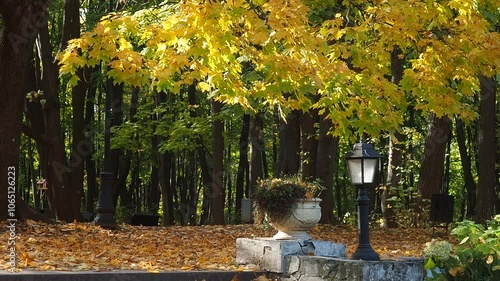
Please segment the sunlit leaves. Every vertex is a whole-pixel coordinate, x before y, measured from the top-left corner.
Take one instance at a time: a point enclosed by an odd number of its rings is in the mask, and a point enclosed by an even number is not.
[[[490,76],[497,74],[500,64],[500,39],[496,28],[499,17],[494,15],[500,5],[494,1],[406,1],[396,0],[367,2],[354,0],[328,5],[320,1],[280,0],[267,0],[203,1],[189,0],[138,11],[133,14],[112,14],[103,18],[93,30],[70,42],[67,49],[59,55],[61,74],[70,76],[70,87],[77,83],[76,71],[79,67],[100,65],[115,82],[140,87],[150,93],[162,92],[179,93],[187,85],[197,83],[198,90],[209,98],[214,98],[227,104],[236,104],[248,110],[256,110],[270,106],[278,106],[283,112],[316,108],[327,114],[334,124],[335,134],[378,134],[381,130],[392,131],[398,130],[410,101],[417,110],[444,115],[457,115],[468,121],[476,116],[474,109],[467,101],[479,90],[477,77],[481,75]],[[406,68],[402,81],[396,86],[390,79],[392,74],[390,53],[396,47],[404,51],[401,56]],[[318,22],[322,16],[329,18],[320,27]],[[321,13],[322,6],[329,11]]]
[[[401,116],[407,105],[397,101],[406,99],[400,91],[409,93],[415,108],[425,112],[433,112],[439,115],[458,115],[467,120],[473,119],[476,115],[473,108],[467,103],[467,99],[479,90],[478,75],[492,76],[498,73],[500,46],[499,34],[491,29],[492,23],[484,17],[485,11],[498,11],[499,5],[488,1],[376,1],[366,7],[355,22],[345,14],[343,23],[337,17],[324,23],[321,33],[334,42],[330,55],[332,59],[340,58],[348,60],[357,71],[353,73],[347,72],[350,81],[348,85],[335,86],[336,89],[349,88],[348,95],[368,99],[377,92],[382,94],[388,103],[394,104],[393,109],[386,107],[388,116]],[[396,46],[404,50],[406,67],[399,89],[391,89],[387,77],[391,76],[389,52]],[[344,95],[339,96],[341,106],[345,108],[353,106],[353,112],[361,119],[363,109],[352,102],[345,100]],[[387,117],[380,114],[379,110],[374,110],[372,116]],[[368,105],[375,105],[377,101],[372,98]],[[372,80],[374,76],[380,77],[380,83]],[[361,83],[361,88],[356,85],[357,81]],[[348,21],[351,25],[343,26]]]
[[[108,67],[107,74],[118,83],[146,87],[153,91],[179,92],[183,85],[189,85],[196,81],[203,81],[198,84],[199,89],[227,103],[237,103],[246,107],[260,105],[249,101],[257,99],[272,101],[288,102],[278,97],[286,92],[296,92],[304,101],[308,92],[314,92],[322,86],[320,75],[328,66],[328,60],[320,54],[326,53],[326,43],[311,31],[307,19],[308,8],[298,1],[285,1],[277,0],[252,2],[239,0],[227,2],[207,1],[185,1],[175,5],[164,5],[159,8],[143,10],[131,15],[125,14],[112,14],[103,18],[93,30],[83,34],[82,38],[72,41],[66,51],[60,55],[61,73],[74,76],[75,70],[84,65],[103,64]],[[260,79],[242,81],[242,65],[245,61],[261,74]],[[284,107],[297,107],[297,100],[293,100],[291,105],[284,104]],[[260,94],[265,88],[266,94]]]

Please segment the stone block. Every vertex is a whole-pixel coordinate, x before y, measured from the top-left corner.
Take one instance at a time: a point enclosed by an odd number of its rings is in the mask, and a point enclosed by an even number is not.
[[[384,281],[388,280],[395,281],[419,281],[424,280],[424,274],[423,259],[412,259],[390,260],[371,261],[351,260],[343,258],[335,258],[312,256],[287,256],[284,262],[286,266],[285,273],[280,280],[285,281],[333,280],[334,281],[346,280],[355,281]]]
[[[305,240],[275,240],[271,238],[259,238],[255,239],[243,238],[238,238],[236,242],[237,246],[237,251],[236,262],[239,264],[255,264],[259,269],[279,273],[284,272],[287,267],[285,258],[289,256],[312,256],[335,257],[346,257],[346,249],[345,245],[327,241]]]

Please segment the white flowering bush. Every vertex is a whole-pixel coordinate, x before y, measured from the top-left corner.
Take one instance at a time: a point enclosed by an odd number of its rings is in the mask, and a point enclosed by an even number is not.
[[[446,241],[438,241],[434,240],[426,244],[423,253],[426,258],[425,269],[428,270],[428,279],[437,280],[443,280],[466,281],[474,280],[489,281],[496,281],[500,280],[500,215],[496,215],[493,219],[487,222],[486,226],[466,220],[459,223],[450,233],[460,241],[457,245],[453,245]]]
[[[443,240],[434,240],[434,239],[430,242],[426,243],[424,250],[423,248],[423,253],[426,258],[431,258],[436,262],[445,262],[449,259],[451,254],[453,250],[453,246],[450,242]]]

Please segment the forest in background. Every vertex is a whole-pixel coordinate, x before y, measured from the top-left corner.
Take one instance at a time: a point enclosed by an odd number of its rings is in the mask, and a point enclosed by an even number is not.
[[[133,213],[160,213],[164,225],[239,223],[242,198],[249,198],[258,179],[296,173],[321,180],[327,189],[322,195],[322,223],[348,222],[354,218],[356,189],[349,182],[343,158],[354,142],[364,137],[385,157],[379,187],[372,193],[375,215],[384,227],[415,226],[427,223],[428,217],[419,215],[433,193],[448,193],[455,196],[455,220],[470,218],[482,222],[500,210],[499,144],[498,67],[500,17],[496,1],[313,1],[246,1],[221,2],[211,1],[158,2],[154,1],[21,1],[0,1],[2,36],[0,47],[0,99],[7,110],[2,113],[1,169],[16,165],[17,203],[25,202],[34,210],[44,210],[45,216],[69,222],[82,219],[81,211],[95,213],[101,173],[104,168],[105,127],[110,128],[110,165],[117,219],[127,221]],[[6,205],[7,183],[0,184],[0,202]],[[29,208],[19,206],[20,217],[38,216]],[[111,108],[111,117],[106,124],[106,100]]]

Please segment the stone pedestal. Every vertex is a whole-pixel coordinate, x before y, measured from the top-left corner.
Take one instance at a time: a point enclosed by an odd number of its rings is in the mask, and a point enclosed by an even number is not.
[[[236,263],[248,265],[252,264],[257,266],[259,270],[266,271],[274,274],[282,281],[321,281],[325,280],[342,281],[348,280],[353,281],[424,281],[424,259],[410,258],[395,260],[367,261],[346,259],[346,245],[326,241],[306,240],[275,240],[271,238],[261,238],[255,239],[237,238],[237,252]]]
[[[326,241],[308,240],[275,240],[271,238],[260,238],[254,239],[242,238],[238,238],[236,242],[237,246],[237,251],[236,262],[239,264],[254,264],[263,270],[280,273],[285,271],[287,266],[285,259],[290,256],[312,256],[335,257],[346,257],[346,249],[345,245]]]

